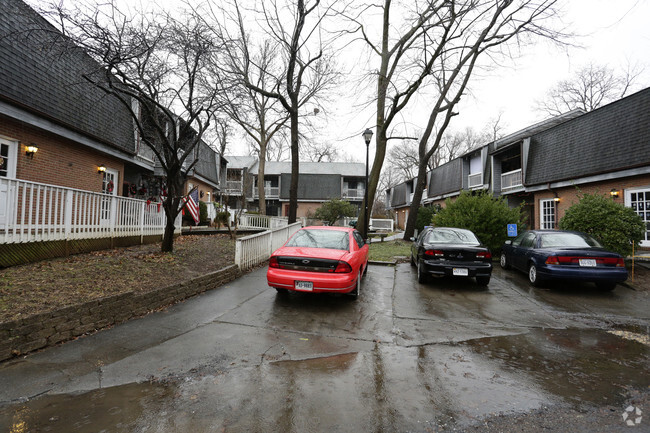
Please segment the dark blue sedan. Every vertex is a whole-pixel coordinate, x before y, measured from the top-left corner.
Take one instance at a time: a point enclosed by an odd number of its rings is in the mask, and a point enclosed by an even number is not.
[[[617,284],[626,280],[628,276],[623,257],[616,253],[608,251],[597,241],[587,234],[579,232],[550,230],[531,230],[523,233],[511,241],[505,241],[500,260],[500,265],[505,269],[512,267],[528,273],[528,279],[532,285],[538,286],[549,280],[568,280],[590,282],[595,283],[598,288],[604,290],[613,290]]]

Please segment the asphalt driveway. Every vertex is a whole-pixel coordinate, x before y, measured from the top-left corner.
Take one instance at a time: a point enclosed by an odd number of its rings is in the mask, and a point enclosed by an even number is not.
[[[513,421],[524,431],[539,431],[542,425],[549,431],[627,431],[624,409],[648,404],[650,294],[621,287],[610,293],[598,292],[587,286],[533,289],[520,274],[496,269],[488,290],[470,281],[440,280],[421,286],[408,263],[394,267],[372,266],[367,274],[362,295],[356,302],[339,296],[303,294],[279,296],[265,285],[265,269],[256,270],[221,288],[143,318],[0,365],[0,431],[123,431],[214,431],[307,432],[330,431],[506,431]],[[638,425],[649,426],[650,416]]]

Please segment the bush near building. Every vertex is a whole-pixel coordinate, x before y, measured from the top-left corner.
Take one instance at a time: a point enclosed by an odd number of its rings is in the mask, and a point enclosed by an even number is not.
[[[314,216],[315,219],[319,219],[330,225],[334,225],[338,219],[345,217],[351,217],[357,215],[357,208],[348,201],[339,199],[333,199],[324,203],[315,211]]]
[[[446,206],[433,216],[432,222],[437,227],[452,227],[468,229],[474,232],[483,244],[487,246],[494,256],[499,251],[507,238],[507,224],[516,224],[521,228],[523,221],[522,207],[510,208],[503,197],[495,197],[486,192],[472,193],[464,190],[455,201],[447,198]]]
[[[573,230],[588,233],[601,242],[605,248],[625,256],[632,255],[632,244],[637,245],[644,238],[645,230],[644,222],[634,210],[617,203],[605,196],[595,193],[579,195],[579,202],[569,208],[559,223],[559,228],[563,230]]]

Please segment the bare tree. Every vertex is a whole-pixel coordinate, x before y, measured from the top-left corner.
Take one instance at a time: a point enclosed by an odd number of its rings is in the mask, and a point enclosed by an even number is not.
[[[229,140],[232,134],[232,128],[228,120],[221,117],[214,117],[215,129],[218,146],[218,150],[219,154],[223,156],[227,151]]]
[[[224,92],[224,96],[227,101],[224,110],[233,121],[242,128],[246,136],[253,145],[254,150],[258,156],[258,192],[259,212],[264,215],[266,210],[265,186],[264,182],[265,164],[268,158],[269,148],[275,136],[280,134],[287,124],[289,116],[277,98],[272,98],[249,87],[244,87],[237,93]],[[278,44],[266,39],[257,47],[247,47],[249,52],[256,49],[250,62],[257,66],[249,69],[248,79],[256,88],[272,88],[276,83]]]
[[[251,12],[256,19],[245,17],[238,1],[234,0],[234,13],[233,20],[238,29],[238,37],[230,38],[224,26],[219,29],[222,36],[234,42],[237,50],[230,50],[231,68],[241,79],[242,84],[247,88],[267,98],[279,101],[289,118],[291,161],[291,174],[289,208],[289,223],[296,221],[299,168],[299,132],[300,110],[306,103],[315,98],[334,84],[336,77],[333,57],[328,51],[328,43],[322,38],[322,23],[332,12],[331,6],[319,0],[297,0],[281,3],[275,0],[261,2],[257,5],[262,9]],[[255,77],[262,75],[265,65],[256,62],[250,51],[254,45],[246,23],[259,22],[264,36],[279,50],[277,55],[283,63],[278,71],[269,72],[268,76],[274,79],[273,83],[256,81]]]
[[[453,116],[457,114],[454,110],[465,90],[479,59],[501,54],[499,48],[512,41],[523,42],[523,35],[534,35],[553,39],[561,36],[546,26],[547,19],[553,17],[555,0],[483,1],[433,1],[410,3],[400,3],[384,0],[381,5],[370,5],[352,19],[357,23],[362,39],[380,64],[376,72],[377,100],[375,145],[376,149],[369,185],[369,200],[373,202],[386,152],[387,141],[393,137],[397,115],[408,107],[416,95],[426,97],[430,104],[428,119],[419,140],[418,176],[411,210],[404,238],[412,236],[419,204],[426,181],[427,164],[432,155],[436,151]],[[381,35],[376,42],[364,23],[365,16],[378,8],[381,13]],[[364,230],[367,218],[361,218]]]
[[[313,140],[304,140],[301,144],[301,154],[307,159],[312,162],[333,162],[339,160],[339,152],[337,148],[329,143],[317,142]]]
[[[623,97],[633,88],[636,80],[643,71],[641,67],[629,67],[624,71],[619,73],[605,65],[598,65],[592,63],[581,68],[572,78],[561,81],[548,91],[545,99],[537,102],[538,110],[554,116],[576,109],[581,109],[587,112],[595,109],[603,105]]]
[[[57,45],[63,49],[81,49],[96,61],[96,67],[83,73],[83,78],[112,97],[117,98],[131,114],[142,141],[153,151],[165,174],[167,194],[163,202],[166,224],[161,250],[165,252],[173,252],[174,222],[182,207],[183,190],[187,174],[195,166],[199,154],[198,147],[218,106],[216,81],[221,78],[208,68],[214,63],[222,48],[202,23],[190,17],[183,21],[161,12],[140,13],[130,17],[121,12],[112,1],[98,5],[91,11],[78,6],[71,11],[54,2],[41,12],[59,24],[58,31],[65,36],[59,39]],[[215,89],[211,94],[199,90],[206,88]]]

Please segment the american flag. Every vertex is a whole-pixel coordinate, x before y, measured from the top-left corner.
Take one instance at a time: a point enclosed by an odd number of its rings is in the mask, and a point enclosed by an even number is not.
[[[198,195],[198,189],[194,189],[185,199],[185,204],[188,211],[193,218],[196,224],[198,224],[200,219],[199,216],[199,207],[198,203],[199,199]]]

